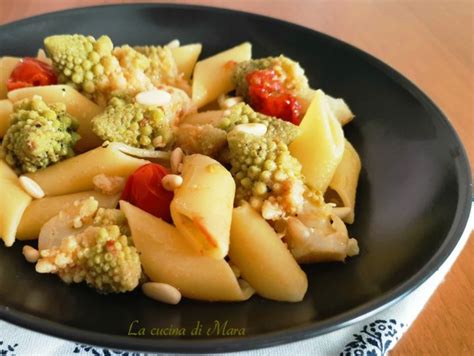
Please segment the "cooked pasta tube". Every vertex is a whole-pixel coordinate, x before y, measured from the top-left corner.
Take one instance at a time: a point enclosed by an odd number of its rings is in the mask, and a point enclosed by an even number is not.
[[[335,202],[338,207],[346,207],[350,208],[349,213],[342,218],[343,221],[350,224],[354,222],[355,213],[354,212],[356,197],[356,192],[361,166],[361,162],[358,154],[351,144],[346,139],[344,153],[342,159],[329,185],[327,201],[331,202]],[[335,198],[335,201],[331,200]]]
[[[251,59],[251,44],[246,42],[237,46],[200,61],[196,63],[193,75],[192,98],[193,103],[199,108],[209,103],[218,98],[221,94],[225,94],[236,88],[232,80],[235,64],[247,60]]]
[[[37,239],[41,229],[44,224],[53,217],[57,215],[65,206],[71,204],[75,201],[85,199],[89,197],[94,197],[99,203],[99,207],[108,208],[114,208],[117,206],[119,198],[119,194],[111,195],[107,195],[94,191],[87,191],[83,192],[44,198],[32,201],[23,214],[15,237],[20,240],[26,240]]]
[[[202,44],[198,43],[190,44],[174,48],[171,49],[171,52],[176,62],[179,72],[183,73],[184,79],[189,80],[192,74],[195,65],[200,54],[202,50]]]
[[[227,255],[229,246],[229,237],[235,191],[235,183],[229,171],[216,161],[207,156],[197,154],[185,157],[182,173],[183,183],[176,191],[170,207],[172,218],[178,230],[197,251],[205,255],[220,259]]]
[[[0,100],[0,139],[4,136],[10,125],[10,116],[13,111],[13,106],[10,100],[6,99],[2,100]]]
[[[149,162],[148,161],[132,157],[125,154],[116,149],[114,145],[106,147],[99,147],[95,149],[58,163],[28,175],[32,179],[40,185],[46,195],[52,196],[68,194],[90,190],[94,190],[93,177],[99,174],[104,174],[110,176],[118,176],[127,177],[139,167]]]
[[[3,160],[0,160],[0,195],[1,199],[0,216],[0,236],[3,240],[6,246],[12,246],[15,240],[15,234],[23,213],[32,199],[31,196],[24,191],[20,184],[17,176]]]
[[[239,301],[246,300],[253,294],[253,290],[240,281],[240,284],[228,263],[223,259],[216,259],[208,256],[204,256],[194,249],[175,227],[163,221],[124,201],[120,201],[120,207],[126,217],[131,230],[133,242],[139,252],[142,265],[146,274],[152,281],[169,284],[177,288],[183,296],[190,298],[209,301]]]
[[[330,109],[325,95],[322,90],[317,90],[313,99],[300,125],[300,135],[293,141],[289,147],[291,153],[302,165],[302,172],[305,177],[305,181],[310,187],[323,193],[325,192],[342,158],[344,150],[344,134],[341,126]]]
[[[270,225],[249,205],[245,204],[233,210],[229,256],[232,263],[238,267],[242,276],[256,291],[260,295],[266,298],[280,301],[297,302],[302,300],[306,292],[308,284],[306,275],[295,260],[289,251]]]
[[[10,57],[6,56],[1,58],[0,59],[0,99],[5,99],[7,96],[7,82],[13,70],[20,60],[20,58],[16,57]]]
[[[14,102],[27,98],[31,98],[36,95],[40,95],[47,104],[59,103],[64,103],[69,114],[78,120],[79,124],[78,132],[81,138],[76,144],[75,149],[81,152],[100,146],[102,142],[94,133],[90,123],[91,119],[100,113],[103,109],[80,93],[70,86],[66,85],[49,85],[47,86],[29,87],[14,90],[8,93],[8,98]]]

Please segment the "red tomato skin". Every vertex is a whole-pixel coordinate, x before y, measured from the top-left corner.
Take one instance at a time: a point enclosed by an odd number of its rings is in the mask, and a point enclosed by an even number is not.
[[[249,73],[246,77],[248,84],[248,94],[250,98],[250,105],[257,111],[270,116],[274,116],[299,126],[301,119],[301,106],[296,97],[290,93],[284,88],[276,73],[273,69],[263,69]]]
[[[57,77],[51,66],[34,58],[25,57],[15,66],[7,82],[7,88],[9,91],[20,88],[36,86],[40,86],[57,84]]]
[[[151,163],[139,167],[128,179],[120,200],[127,201],[145,211],[168,222],[172,222],[170,210],[170,205],[174,195],[173,192],[167,191],[162,187],[161,180],[165,175],[169,174],[168,170],[159,164]]]

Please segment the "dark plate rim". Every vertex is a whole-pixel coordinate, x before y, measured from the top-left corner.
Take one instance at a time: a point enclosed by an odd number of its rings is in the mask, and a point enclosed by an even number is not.
[[[445,126],[447,131],[459,145],[459,155],[457,159],[458,201],[453,222],[441,246],[426,264],[406,281],[382,295],[344,313],[316,323],[310,323],[260,335],[217,339],[164,339],[160,338],[154,339],[131,338],[127,336],[119,336],[88,331],[43,319],[0,304],[0,318],[19,326],[45,334],[82,343],[117,349],[140,351],[193,353],[210,352],[215,353],[247,350],[274,346],[298,341],[325,334],[350,325],[365,319],[400,301],[422,284],[439,268],[452,252],[459,241],[467,223],[471,208],[472,190],[472,179],[470,167],[466,152],[460,138],[442,110],[418,87],[395,69],[372,55],[348,43],[327,34],[290,22],[268,16],[226,8],[184,4],[156,3],[145,3],[103,5],[88,7],[80,7],[42,14],[1,25],[0,30],[12,29],[39,19],[53,18],[59,14],[87,12],[99,8],[136,7],[172,8],[202,10],[215,13],[234,13],[267,20],[320,36],[331,41],[336,45],[348,48],[370,64],[375,66],[410,93],[421,103],[437,114],[436,116]]]

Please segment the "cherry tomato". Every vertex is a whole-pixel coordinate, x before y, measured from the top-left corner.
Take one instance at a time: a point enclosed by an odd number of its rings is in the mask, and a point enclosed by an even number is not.
[[[173,197],[173,192],[168,191],[163,188],[161,182],[162,178],[169,173],[166,168],[158,164],[152,163],[141,166],[128,178],[126,185],[122,194],[121,199],[129,202],[147,212],[171,223],[170,204]]]
[[[250,104],[255,110],[264,114],[280,118],[297,125],[301,122],[301,106],[297,99],[283,87],[276,73],[273,69],[265,69],[259,70],[249,73],[246,77],[248,84],[248,93],[250,100]]]
[[[7,82],[7,90],[12,90],[25,87],[38,86],[57,84],[57,77],[50,65],[33,58],[25,57],[19,62],[13,70]]]

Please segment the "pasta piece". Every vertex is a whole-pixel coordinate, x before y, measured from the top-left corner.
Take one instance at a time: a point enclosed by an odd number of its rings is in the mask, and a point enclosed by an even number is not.
[[[0,59],[0,99],[4,99],[7,98],[7,81],[9,78],[13,70],[20,60],[20,58],[14,57],[3,57],[1,58]]]
[[[66,85],[51,85],[47,86],[30,87],[14,90],[8,93],[8,98],[14,102],[27,98],[31,98],[35,95],[41,96],[46,103],[49,104],[61,102],[65,104],[69,114],[78,120],[79,124],[78,132],[81,138],[77,143],[75,147],[76,150],[82,152],[98,147],[103,142],[93,132],[90,122],[92,118],[101,113],[103,109],[70,86]]]
[[[196,43],[182,46],[171,49],[171,52],[176,62],[179,72],[183,73],[184,79],[190,80],[195,65],[200,54],[202,50],[202,44]]]
[[[342,158],[344,150],[344,134],[341,126],[330,109],[325,95],[322,90],[318,90],[315,95],[300,125],[300,135],[293,141],[289,147],[291,154],[298,159],[302,166],[302,172],[305,177],[305,183],[314,189],[324,194]]]
[[[100,147],[69,159],[67,159],[56,164],[27,175],[40,185],[46,195],[52,196],[69,194],[82,191],[93,190],[93,177],[99,174],[104,174],[110,176],[118,176],[127,177],[139,167],[149,162],[148,161],[132,157],[125,154],[114,148],[112,144],[107,147]]]
[[[348,123],[353,120],[354,116],[354,115],[347,104],[346,103],[342,98],[334,98],[328,95],[326,95],[327,100],[330,108],[333,113],[342,126],[346,125]]]
[[[235,64],[247,60],[251,59],[251,44],[247,42],[198,62],[195,67],[193,76],[192,99],[196,106],[199,108],[211,102],[219,97],[219,95],[228,93],[235,88],[232,78]]]
[[[229,238],[235,189],[235,183],[229,171],[210,157],[198,154],[185,157],[182,173],[183,183],[176,191],[170,207],[172,218],[178,230],[199,253],[219,259],[227,256],[229,245]]]
[[[6,163],[2,160],[0,160],[0,194],[2,203],[0,209],[0,236],[7,247],[12,246],[15,240],[15,234],[23,213],[31,201],[31,196],[24,191],[21,186],[16,175]]]
[[[184,117],[180,123],[181,124],[200,125],[204,125],[208,124],[216,126],[218,122],[222,119],[224,110],[211,110],[197,113],[193,113]]]
[[[6,99],[2,100],[0,100],[0,139],[4,136],[10,125],[10,115],[13,111],[13,106],[10,100]]]
[[[175,227],[122,200],[119,206],[126,216],[130,227],[134,244],[139,252],[142,265],[146,274],[152,281],[169,284],[177,288],[185,297],[209,301],[240,301],[248,299],[254,292],[249,288],[241,287],[229,264],[223,259],[217,259],[207,256],[203,256],[193,249]]]
[[[297,302],[303,300],[308,284],[306,275],[295,260],[289,251],[270,225],[249,205],[245,204],[234,209],[233,214],[229,255],[231,262],[237,266],[241,272],[242,277],[255,289],[257,293],[266,298],[280,301]]]
[[[326,94],[327,101],[331,110],[334,114],[336,118],[341,124],[343,126],[353,120],[354,115],[345,101],[341,98],[334,98]],[[317,90],[309,89],[305,91],[300,99],[300,102],[302,106],[302,112],[306,112],[312,100],[316,94]]]
[[[351,144],[346,139],[344,153],[341,161],[329,185],[329,189],[328,189],[333,197],[328,196],[326,201],[331,202],[335,202],[337,206],[350,208],[349,213],[341,219],[347,223],[352,224],[354,221],[354,213],[357,185],[361,167],[361,162],[358,154]]]
[[[32,201],[25,211],[22,217],[16,233],[16,238],[20,240],[29,240],[38,238],[42,226],[61,211],[65,206],[74,202],[75,201],[85,199],[89,197],[93,197],[99,202],[99,206],[105,208],[114,208],[117,206],[119,198],[119,194],[113,195],[107,195],[94,191],[83,192],[51,197],[47,197],[37,200]]]

